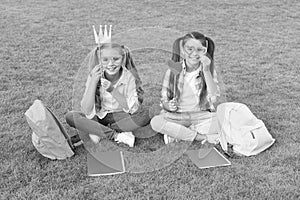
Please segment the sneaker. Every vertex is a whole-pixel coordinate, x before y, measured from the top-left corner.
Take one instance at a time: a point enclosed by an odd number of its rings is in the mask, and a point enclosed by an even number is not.
[[[96,144],[99,143],[100,139],[100,137],[98,137],[98,136],[93,134],[89,134],[90,139]]]
[[[167,144],[171,143],[176,142],[179,140],[175,138],[167,135],[165,133],[164,135],[164,143]]]
[[[71,139],[71,143],[73,147],[75,147],[79,146],[83,144],[83,142],[80,138],[78,134],[75,135],[70,138]]]
[[[118,143],[124,143],[130,146],[131,147],[135,146],[134,145],[135,140],[135,136],[131,133],[133,132],[120,132],[122,133],[118,133],[116,136],[114,140]]]

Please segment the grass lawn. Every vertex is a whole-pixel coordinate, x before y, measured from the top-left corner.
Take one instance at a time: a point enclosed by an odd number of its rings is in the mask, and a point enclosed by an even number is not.
[[[182,1],[103,1],[81,0],[74,1],[60,0],[29,0],[19,1],[1,0],[0,9],[0,94],[1,101],[0,114],[0,199],[277,199],[300,199],[300,193],[300,120],[299,43],[299,1],[293,0],[282,1],[276,0],[249,1],[244,0]],[[69,111],[77,107],[80,94],[76,80],[84,82],[85,71],[82,64],[87,54],[93,47],[92,25],[113,24],[113,38],[131,48],[140,73],[145,91],[145,105],[150,106],[156,111],[159,102],[162,77],[166,67],[165,62],[169,59],[172,42],[178,37],[187,32],[196,30],[210,36],[216,42],[215,61],[221,79],[223,95],[220,102],[233,101],[247,104],[255,115],[263,120],[276,142],[270,149],[254,157],[239,157],[230,159],[232,166],[199,170],[179,149],[178,154],[167,156],[169,152],[164,145],[160,133],[148,138],[138,138],[134,149],[104,143],[100,148],[122,148],[129,156],[129,173],[118,175],[92,178],[87,176],[86,155],[87,151],[83,146],[78,148],[74,157],[61,161],[52,161],[41,156],[34,148],[31,142],[31,131],[23,115],[36,98],[41,99],[58,117],[71,135],[76,131],[67,126],[63,116]],[[189,148],[201,148],[200,143],[194,142]],[[162,154],[150,160],[147,155]],[[162,158],[170,159],[169,163]]]

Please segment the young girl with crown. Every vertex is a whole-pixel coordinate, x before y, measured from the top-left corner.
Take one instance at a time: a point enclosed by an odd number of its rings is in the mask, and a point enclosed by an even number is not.
[[[106,138],[127,144],[132,148],[134,145],[135,138],[132,132],[138,128],[146,125],[150,123],[149,111],[142,106],[142,97],[143,91],[141,87],[141,81],[139,77],[134,63],[132,59],[128,48],[120,45],[111,43],[111,26],[108,34],[106,26],[103,33],[100,25],[100,32],[98,37],[94,28],[95,39],[98,46],[90,54],[90,60],[89,64],[90,72],[86,82],[86,88],[81,103],[81,112],[72,111],[66,114],[66,120],[69,125],[85,133],[89,134],[89,136],[94,143],[98,143],[101,139]]]
[[[172,62],[180,62],[179,69],[170,68],[166,71],[163,83],[161,105],[163,109],[159,115],[152,118],[151,123],[152,129],[163,134],[165,143],[169,143],[175,140],[180,140],[191,141],[195,140],[202,141],[208,141],[215,144],[218,140],[216,115],[214,111],[213,103],[216,101],[216,97],[220,95],[216,73],[213,60],[214,52],[214,42],[209,38],[198,32],[192,32],[175,40],[173,47]],[[180,54],[183,57],[182,62]]]

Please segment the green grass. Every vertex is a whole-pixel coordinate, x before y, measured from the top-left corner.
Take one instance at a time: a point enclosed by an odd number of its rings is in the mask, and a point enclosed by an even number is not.
[[[299,199],[300,140],[299,105],[300,94],[299,73],[299,33],[298,26],[300,4],[297,0],[283,1],[276,0],[250,1],[243,0],[233,1],[129,1],[94,1],[88,0],[68,1],[64,0],[40,1],[34,0],[16,1],[2,0],[0,7],[0,95],[1,101],[0,114],[0,199]],[[77,104],[72,102],[75,77],[81,78],[83,74],[78,73],[82,62],[93,45],[91,25],[102,23],[113,24],[117,40],[132,48],[144,85],[146,106],[158,105],[161,78],[165,69],[164,63],[169,57],[169,51],[173,40],[182,33],[197,30],[213,38],[216,44],[215,61],[222,79],[224,91],[223,101],[234,101],[247,104],[256,116],[263,120],[276,142],[270,149],[254,157],[238,158],[231,159],[232,166],[200,170],[185,156],[176,159],[172,164],[158,170],[145,173],[129,173],[113,176],[91,178],[86,175],[86,151],[82,146],[76,150],[76,155],[69,159],[61,161],[52,161],[41,156],[34,148],[31,142],[31,132],[24,117],[25,112],[36,98],[41,99],[60,119],[70,134],[75,133],[64,121],[64,115]],[[138,139],[135,149],[119,146],[129,153],[141,153],[154,152],[164,148],[161,135],[156,135],[150,138]],[[141,27],[160,27],[151,31],[133,30]],[[192,148],[200,148],[199,143],[193,143]],[[124,31],[126,37],[121,37]]]

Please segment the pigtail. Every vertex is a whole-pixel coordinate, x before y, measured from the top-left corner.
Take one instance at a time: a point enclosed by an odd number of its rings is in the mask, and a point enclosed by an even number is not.
[[[171,59],[175,62],[180,62],[181,60],[182,43],[182,38],[180,37],[181,38],[176,39],[173,44],[173,48],[172,57]]]
[[[207,49],[207,51],[206,55],[210,58],[211,62],[210,67],[210,71],[213,77],[214,75],[214,55],[215,45],[212,39],[208,37],[205,36],[205,41]],[[207,92],[207,86],[206,82],[204,81],[202,87],[202,89],[200,95],[200,102],[205,102],[207,104],[209,103],[206,100]],[[204,80],[205,80],[204,77],[203,71],[201,71],[200,75],[203,81]],[[202,105],[207,107],[209,105]]]
[[[207,46],[207,53],[210,57],[212,61],[214,59],[214,55],[215,45],[212,39],[208,37],[205,37],[205,39],[207,44],[206,48]]]
[[[98,47],[94,48],[90,53],[88,68],[89,68],[89,72],[97,65],[99,64],[99,59],[97,53],[97,51],[99,51]]]
[[[91,71],[95,66],[99,64],[99,60],[98,56],[97,51],[100,51],[99,47],[94,48],[91,52],[90,51],[88,66],[89,74]],[[100,101],[101,103],[100,90],[101,82],[100,80],[97,84],[95,94],[95,106],[96,110],[100,110],[101,109],[101,105]]]
[[[123,48],[124,52],[124,59],[123,64],[124,62],[124,67],[130,71],[135,78],[136,87],[137,89],[138,99],[141,104],[143,101],[143,97],[144,91],[141,86],[142,86],[142,82],[138,74],[138,72],[136,68],[135,64],[130,53],[130,52],[129,48],[125,46],[120,46]]]
[[[171,99],[178,97],[179,97],[178,82],[179,78],[179,74],[176,75],[171,71],[169,78],[169,87],[167,91],[168,95],[168,98]],[[173,60],[175,62],[180,62],[181,60],[182,50],[183,52],[182,45],[182,37],[181,37],[177,39],[176,39],[173,44],[173,50],[171,60]]]
[[[127,69],[131,71],[132,69],[136,70],[136,68],[135,63],[134,63],[130,53],[130,51],[128,47],[122,45],[121,47],[123,48],[124,54],[124,65]]]
[[[206,45],[207,49],[207,53],[206,55],[210,58],[211,62],[210,67],[210,71],[213,77],[214,73],[214,55],[215,45],[212,39],[208,37],[205,37],[206,42],[207,46]]]

